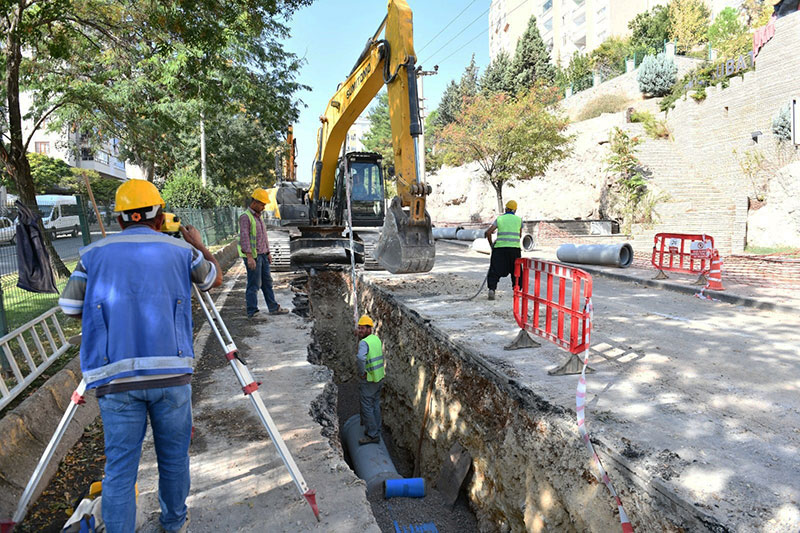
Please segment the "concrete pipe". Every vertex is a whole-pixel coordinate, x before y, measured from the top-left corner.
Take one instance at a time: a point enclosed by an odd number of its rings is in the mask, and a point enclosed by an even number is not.
[[[594,245],[584,245],[562,244],[557,250],[557,256],[558,260],[566,263],[586,264],[608,266],[615,266],[621,268],[626,268],[632,265],[633,259],[633,250],[629,242],[624,244]]]
[[[485,229],[462,229],[457,232],[457,239],[459,240],[472,241],[481,238],[485,237]]]
[[[536,245],[536,240],[533,234],[527,233],[523,233],[521,241],[521,248],[525,251],[533,251]]]
[[[373,444],[360,445],[358,440],[364,437],[364,429],[360,422],[360,415],[353,415],[343,425],[341,429],[341,437],[350,456],[356,475],[365,481],[368,491],[382,487],[384,482],[388,479],[403,479],[398,473],[392,461],[382,437],[379,443]]]
[[[433,227],[432,230],[432,234],[434,239],[457,239],[457,232],[464,228],[460,227]]]

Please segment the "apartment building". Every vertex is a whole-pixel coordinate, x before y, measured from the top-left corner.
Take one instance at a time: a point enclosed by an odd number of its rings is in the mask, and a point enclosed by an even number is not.
[[[638,14],[649,10],[658,5],[666,5],[669,0],[492,0],[489,15],[489,31],[490,57],[494,58],[502,49],[513,57],[517,42],[526,29],[531,16],[535,16],[542,39],[550,47],[552,61],[559,66],[568,62],[575,52],[588,53],[595,49],[607,38],[613,36],[625,36],[629,34],[628,23]],[[728,6],[739,6],[742,0],[705,0],[713,16]]]
[[[87,133],[78,131],[72,132],[52,132],[43,127],[34,133],[29,146],[29,151],[44,154],[54,158],[61,159],[71,166],[97,171],[102,177],[113,178],[122,181],[142,174],[137,168],[129,168],[124,161],[118,158],[120,146],[118,139],[111,139],[105,142],[98,148],[89,148]],[[29,95],[22,93],[20,97],[23,117],[31,105],[31,100]],[[23,124],[24,137],[29,135],[33,125],[32,121],[26,120]]]

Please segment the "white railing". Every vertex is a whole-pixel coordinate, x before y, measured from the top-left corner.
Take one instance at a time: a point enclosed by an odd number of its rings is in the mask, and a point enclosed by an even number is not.
[[[7,405],[38,377],[59,357],[68,349],[69,345],[56,314],[60,308],[54,307],[38,317],[0,338],[0,367],[6,375],[10,370],[11,376],[0,375],[0,410]],[[36,351],[31,351],[28,343],[30,339]],[[57,337],[54,337],[52,327],[55,331]]]

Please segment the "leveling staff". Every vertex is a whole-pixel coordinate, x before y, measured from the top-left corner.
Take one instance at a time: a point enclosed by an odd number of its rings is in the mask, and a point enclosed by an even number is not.
[[[192,427],[190,382],[194,360],[192,336],[191,291],[192,282],[204,291],[222,284],[222,275],[219,265],[203,244],[199,232],[191,226],[181,227],[182,241],[161,233],[165,203],[154,185],[144,180],[128,180],[116,191],[116,209],[123,232],[105,238],[81,249],[79,262],[59,300],[59,305],[66,314],[82,319],[81,369],[88,388],[96,389],[104,430],[106,459],[102,495],[102,516],[108,533],[132,533],[135,528],[136,503],[134,489],[148,416],[152,427],[159,472],[160,523],[165,531],[185,531],[188,523],[186,500],[190,488],[188,450]]]

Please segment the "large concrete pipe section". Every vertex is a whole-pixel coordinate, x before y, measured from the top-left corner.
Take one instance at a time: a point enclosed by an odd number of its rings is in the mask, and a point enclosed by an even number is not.
[[[460,227],[436,227],[432,228],[432,234],[434,239],[457,239],[457,231],[464,229]]]
[[[485,228],[483,229],[462,229],[457,232],[457,239],[459,240],[472,241],[477,239],[484,238],[485,234]]]
[[[360,415],[353,415],[343,425],[341,431],[342,439],[351,458],[354,470],[357,476],[365,481],[368,491],[381,487],[386,479],[401,479],[391,459],[382,437],[379,443],[373,444],[360,445],[358,440],[364,437],[364,429],[360,422]]]
[[[633,263],[633,250],[630,244],[625,243],[623,244],[595,245],[584,245],[562,244],[557,250],[557,257],[559,261],[570,263],[611,266],[615,266],[621,268],[627,268]]]

